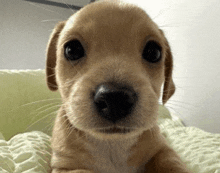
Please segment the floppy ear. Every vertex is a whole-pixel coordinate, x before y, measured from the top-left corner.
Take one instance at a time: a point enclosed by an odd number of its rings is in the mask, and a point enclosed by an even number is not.
[[[166,39],[166,49],[165,66],[165,79],[163,91],[163,95],[162,100],[164,105],[168,100],[174,93],[175,91],[175,87],[172,77],[173,63],[173,59],[170,47],[168,42]],[[162,34],[164,35],[162,31],[161,29]]]
[[[56,56],[57,50],[57,43],[59,36],[59,35],[63,28],[65,24],[65,21],[58,23],[54,29],[50,37],[47,47],[47,52],[46,71],[47,85],[50,90],[55,91],[58,89],[58,86],[56,81],[55,70],[57,55]]]

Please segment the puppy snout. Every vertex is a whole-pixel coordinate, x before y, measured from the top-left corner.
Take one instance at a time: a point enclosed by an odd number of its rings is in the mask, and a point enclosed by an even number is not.
[[[114,123],[117,121],[126,117],[130,114],[137,100],[137,95],[132,88],[120,86],[121,85],[110,83],[107,83],[99,85],[95,92],[94,99],[95,106],[100,116]]]

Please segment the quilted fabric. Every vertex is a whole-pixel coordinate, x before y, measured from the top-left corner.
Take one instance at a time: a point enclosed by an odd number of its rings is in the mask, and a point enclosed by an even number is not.
[[[166,138],[170,144],[179,154],[184,162],[188,165],[189,169],[191,169],[193,173],[220,173],[220,134],[214,134],[206,132],[194,127],[184,127],[182,123],[181,123],[179,119],[173,120],[169,118],[162,118],[160,121],[161,132]]]
[[[50,137],[42,132],[40,132],[34,131],[36,132],[31,132],[19,134],[15,136],[11,139],[8,142],[4,140],[0,140],[0,173],[46,173],[50,171],[49,163],[50,163],[51,154],[50,141]]]

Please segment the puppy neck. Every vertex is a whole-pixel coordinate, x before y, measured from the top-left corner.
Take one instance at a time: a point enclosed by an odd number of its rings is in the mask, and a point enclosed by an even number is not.
[[[138,138],[139,137],[135,137],[123,139],[104,139],[102,140],[91,136],[88,137],[89,142],[87,146],[87,148],[92,156],[95,162],[93,163],[95,163],[92,168],[95,172],[101,172],[112,173],[112,172],[116,173],[127,172],[134,173],[132,172],[137,172],[137,169],[134,167],[128,166],[127,161],[129,157],[131,154],[131,147],[137,142]]]

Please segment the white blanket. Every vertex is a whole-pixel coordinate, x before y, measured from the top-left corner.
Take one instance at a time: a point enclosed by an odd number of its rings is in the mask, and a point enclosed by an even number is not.
[[[187,127],[183,126],[179,119],[173,120],[167,118],[163,119],[165,120],[161,120],[160,128],[162,133],[166,138],[170,144],[177,152],[181,157],[182,159],[192,171],[194,173],[220,173],[220,134],[214,134],[206,132],[194,127]]]
[[[50,141],[50,137],[42,132],[35,132],[37,131],[33,132],[22,133],[15,136],[8,141],[3,140],[0,140],[0,173],[46,173],[50,171],[50,165],[49,167],[51,155]]]

